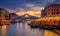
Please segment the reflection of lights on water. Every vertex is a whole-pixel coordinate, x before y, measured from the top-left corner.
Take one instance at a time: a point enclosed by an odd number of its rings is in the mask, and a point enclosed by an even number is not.
[[[51,31],[45,30],[44,33],[45,33],[44,36],[60,36],[55,33]]]
[[[7,30],[7,26],[5,24],[3,27],[2,25],[1,32],[1,36],[7,36],[7,32],[6,34]]]
[[[7,36],[7,35],[10,36],[11,35],[11,36],[15,35],[15,36],[59,36],[55,33],[51,31],[48,31],[48,30],[42,30],[38,28],[31,29],[26,22],[26,23],[23,24],[23,23],[11,24],[11,25],[8,25],[6,26],[6,25],[2,26],[0,34],[1,33],[1,36]],[[9,32],[9,30],[12,30]],[[13,31],[14,31],[14,34],[13,34]],[[7,26],[9,27],[7,28]],[[15,27],[14,29],[13,27]],[[11,28],[13,28],[13,30]],[[6,31],[8,31],[7,33]],[[13,25],[16,25],[16,26]],[[9,29],[9,30],[6,30]],[[7,34],[10,34],[10,35]],[[16,30],[16,31],[15,31]],[[12,33],[12,34],[11,33]],[[15,33],[16,33],[16,34]]]

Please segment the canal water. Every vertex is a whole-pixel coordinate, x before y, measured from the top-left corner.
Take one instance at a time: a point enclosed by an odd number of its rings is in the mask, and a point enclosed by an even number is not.
[[[45,30],[37,28],[32,28],[29,26],[27,21],[24,22],[16,23],[15,23],[8,25],[6,25],[0,26],[0,36],[60,36],[60,31],[56,29],[54,30]]]

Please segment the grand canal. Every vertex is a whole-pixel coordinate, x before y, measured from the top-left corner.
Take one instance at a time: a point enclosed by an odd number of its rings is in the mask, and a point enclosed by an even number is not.
[[[27,21],[23,22],[17,23],[15,23],[8,25],[6,25],[0,26],[0,36],[60,36],[59,33],[60,35],[59,31],[60,32],[60,31],[56,30],[58,29],[52,30],[54,31],[50,30],[45,30],[37,28],[32,28],[29,26]]]

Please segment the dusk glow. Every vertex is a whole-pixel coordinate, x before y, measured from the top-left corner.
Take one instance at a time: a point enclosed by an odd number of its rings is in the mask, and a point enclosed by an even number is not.
[[[19,13],[19,12],[22,12],[22,13],[20,13],[20,14],[24,14],[25,12],[30,12],[31,11],[31,12],[40,12],[38,14],[41,13],[41,11],[44,7],[46,7],[47,5],[50,5],[50,4],[60,3],[60,0],[2,0],[0,2],[1,5],[0,6],[1,8],[4,8],[7,9],[10,13],[14,12],[15,14],[17,12]],[[32,14],[32,13],[29,13]],[[24,13],[23,12],[24,12]],[[18,14],[19,15],[19,14]]]
[[[0,36],[60,36],[60,0],[0,0]]]

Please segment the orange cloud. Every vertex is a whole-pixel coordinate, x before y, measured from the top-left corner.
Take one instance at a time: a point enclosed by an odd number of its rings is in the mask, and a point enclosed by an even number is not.
[[[40,17],[40,12],[41,14],[40,10],[39,12],[28,11],[26,12],[21,12],[15,13],[20,16],[26,14],[27,14]]]
[[[15,13],[20,16],[26,14],[28,14],[34,16],[41,17],[41,10],[44,8],[42,7],[34,7],[30,8],[33,10],[25,11],[21,10],[23,11],[18,11],[18,13]]]

